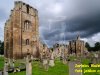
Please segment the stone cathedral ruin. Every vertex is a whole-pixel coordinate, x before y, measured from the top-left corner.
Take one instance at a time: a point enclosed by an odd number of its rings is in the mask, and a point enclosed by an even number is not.
[[[6,58],[14,59],[18,59],[22,58],[26,56],[26,55],[28,51],[31,55],[36,56],[37,51],[36,53],[36,51],[39,45],[38,42],[39,44],[39,32],[38,17],[38,13],[37,9],[34,8],[29,5],[24,3],[20,1],[16,1],[15,4],[14,8],[15,9],[11,10],[11,14],[9,19],[6,21],[4,29],[4,49],[5,47],[4,52],[5,50],[4,54]]]

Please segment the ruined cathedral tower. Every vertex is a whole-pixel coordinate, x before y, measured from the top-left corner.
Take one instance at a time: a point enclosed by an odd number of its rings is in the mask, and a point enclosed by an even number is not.
[[[12,58],[17,59],[25,57],[25,56],[27,53],[28,52],[33,55],[36,53],[36,49],[38,46],[39,36],[39,32],[38,27],[39,29],[38,22],[38,11],[34,8],[29,5],[24,3],[20,1],[16,1],[15,3],[15,7],[14,8],[11,12],[10,18],[6,21],[4,29],[4,54],[6,58]]]

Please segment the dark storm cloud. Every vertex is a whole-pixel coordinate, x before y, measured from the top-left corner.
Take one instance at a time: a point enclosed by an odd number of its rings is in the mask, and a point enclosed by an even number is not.
[[[40,38],[47,44],[51,46],[56,42],[59,42],[64,40],[67,41],[74,39],[75,39],[78,34],[83,38],[87,38],[91,37],[96,34],[99,33],[100,33],[100,0],[41,0],[24,0],[24,2],[29,4],[37,9],[38,9],[39,19],[39,29]],[[4,12],[6,11],[10,12],[10,11],[12,8],[14,3],[12,1],[8,1],[4,0],[4,4],[0,3],[0,21],[6,21],[4,20],[5,18],[6,20],[9,13]]]
[[[67,28],[72,32],[78,31],[83,32],[87,33],[86,34],[85,36],[84,34],[85,37],[88,36],[86,37],[90,36],[96,33],[100,32],[100,14],[94,13],[97,15],[93,16],[92,17],[93,13],[90,18],[90,16],[86,16],[85,15],[86,19],[81,19],[82,17],[81,15],[81,18],[75,18],[77,19],[76,24],[77,25],[73,25],[76,23],[72,22],[73,24],[72,25],[72,29],[71,27]]]
[[[41,30],[45,32],[43,35],[45,40],[48,40],[50,44],[50,41],[59,41],[66,40],[66,41],[68,40],[75,39],[78,34],[80,34],[81,38],[86,38],[91,37],[95,34],[99,33],[100,31],[100,1],[98,0],[91,0],[87,1],[87,0],[82,1],[78,0],[72,2],[72,0],[70,1],[65,1],[65,3],[62,2],[63,6],[63,10],[64,9],[62,13],[58,15],[56,15],[54,17],[54,14],[49,15],[49,19],[50,19],[54,22],[50,23],[50,29],[49,26],[49,21],[47,25],[46,23],[47,26],[47,30]],[[66,17],[64,20],[58,21],[55,20],[58,19],[56,20],[60,19],[59,20],[62,18],[57,18],[55,17],[58,16],[62,16]],[[70,2],[68,3],[72,5],[69,5],[69,8],[66,2]],[[46,14],[46,15],[50,13],[50,12]],[[48,21],[45,19],[44,17],[45,21]],[[53,18],[52,16],[53,15]]]
[[[47,35],[45,35],[47,39],[48,36],[48,39],[52,37],[54,37],[54,35],[58,35],[63,32],[66,34],[64,35],[68,35],[65,33],[70,32],[72,32],[69,34],[73,34],[73,32],[76,32],[76,35],[72,37],[75,37],[79,31],[79,34],[83,37],[87,37],[91,36],[96,33],[100,32],[100,16],[97,16],[100,15],[100,14],[98,14],[94,16],[88,17],[89,16],[85,16],[86,18],[87,19],[82,19],[82,15],[80,18],[76,18],[69,21],[66,21],[66,20],[62,22],[59,22],[55,23],[51,26],[51,30],[46,31],[47,33]]]
[[[87,37],[89,37],[99,32],[100,32],[100,23],[99,19],[97,19],[93,17],[94,18],[92,21],[92,18],[90,22],[89,20],[91,19],[84,19],[87,21],[82,20],[84,21],[80,21],[80,20],[79,18],[79,22],[76,23],[76,24],[73,22],[69,23],[69,24],[65,22],[66,24],[67,25],[63,25],[61,24],[60,26],[60,23],[55,26],[51,27],[51,31],[49,30],[48,30],[45,32],[43,33],[45,33],[44,36],[46,40],[51,40],[52,39],[54,41],[68,40],[75,39],[78,34],[80,34],[80,35],[82,38]],[[60,35],[63,33],[65,35]],[[64,27],[66,28],[63,28]]]

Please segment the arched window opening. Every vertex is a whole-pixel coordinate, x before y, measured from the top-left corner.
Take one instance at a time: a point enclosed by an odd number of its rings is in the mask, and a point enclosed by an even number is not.
[[[27,10],[27,13],[29,13],[29,5],[26,6]]]
[[[26,39],[26,45],[29,45],[29,39]]]
[[[27,20],[24,22],[24,30],[29,30],[31,25],[31,22]]]

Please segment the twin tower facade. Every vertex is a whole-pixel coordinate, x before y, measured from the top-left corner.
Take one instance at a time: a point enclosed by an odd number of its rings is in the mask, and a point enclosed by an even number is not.
[[[36,48],[38,48],[39,42],[39,31],[38,16],[38,11],[34,8],[29,5],[24,3],[20,1],[16,1],[15,4],[14,8],[15,9],[11,10],[11,14],[9,19],[6,21],[4,29],[4,54],[6,58],[17,59],[25,57],[27,53],[30,53],[31,55],[35,55],[36,51]]]

